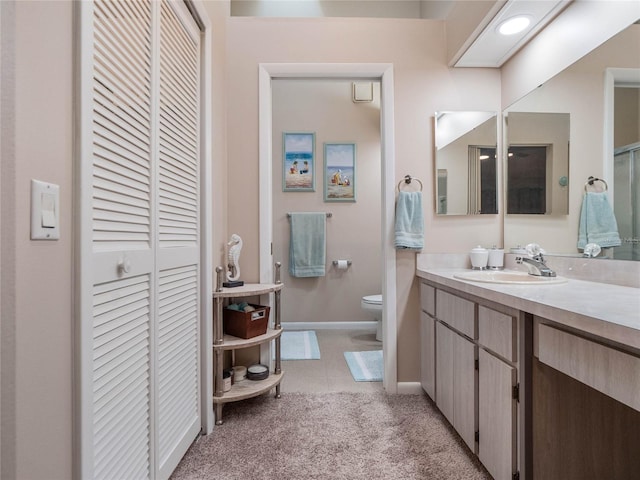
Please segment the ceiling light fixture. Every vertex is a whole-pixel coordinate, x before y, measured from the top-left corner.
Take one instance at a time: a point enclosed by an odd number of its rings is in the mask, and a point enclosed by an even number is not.
[[[531,21],[529,17],[524,15],[520,15],[518,16],[512,17],[499,24],[497,29],[500,34],[505,35],[511,35],[522,32],[524,30],[530,25]]]

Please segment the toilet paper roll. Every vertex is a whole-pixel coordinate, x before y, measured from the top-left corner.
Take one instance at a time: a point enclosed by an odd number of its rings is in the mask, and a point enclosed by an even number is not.
[[[346,260],[338,260],[337,263],[337,269],[340,270],[346,270],[348,267],[348,261]]]

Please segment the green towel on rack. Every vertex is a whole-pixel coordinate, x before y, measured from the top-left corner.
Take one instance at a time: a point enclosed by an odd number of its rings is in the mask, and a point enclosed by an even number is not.
[[[424,246],[424,222],[422,204],[422,192],[407,192],[401,191],[398,196],[396,207],[395,230],[395,245],[396,249],[422,250]]]
[[[326,251],[326,213],[320,213],[313,212],[309,213],[291,213],[290,224],[289,273],[295,277],[320,277],[325,275]]]
[[[597,244],[601,247],[612,247],[621,245],[616,219],[605,192],[585,192],[583,199],[579,224],[578,242],[577,247],[582,250],[589,243],[593,243]]]

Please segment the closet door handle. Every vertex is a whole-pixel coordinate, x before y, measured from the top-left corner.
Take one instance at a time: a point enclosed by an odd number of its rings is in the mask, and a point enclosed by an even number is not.
[[[129,258],[125,256],[117,263],[118,274],[121,275],[129,273],[131,269],[131,262]]]

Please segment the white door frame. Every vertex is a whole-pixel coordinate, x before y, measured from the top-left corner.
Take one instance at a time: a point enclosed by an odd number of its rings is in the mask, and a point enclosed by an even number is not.
[[[616,194],[613,182],[614,174],[614,95],[616,86],[623,86],[640,88],[640,69],[636,68],[607,68],[605,71],[604,86],[604,131],[603,154],[604,163],[603,170],[603,178],[610,179],[607,191],[611,204],[613,204],[613,196]]]
[[[272,184],[272,79],[281,78],[340,78],[377,80],[381,81],[381,170],[382,185],[381,189],[382,261],[383,283],[382,289],[383,299],[383,348],[384,366],[383,387],[389,393],[397,393],[397,331],[396,308],[396,254],[394,245],[395,189],[394,98],[393,64],[385,63],[270,63],[259,65],[259,161],[260,189],[259,195],[260,235],[260,282],[271,283],[273,279],[273,261],[271,251],[271,243],[273,239]]]

